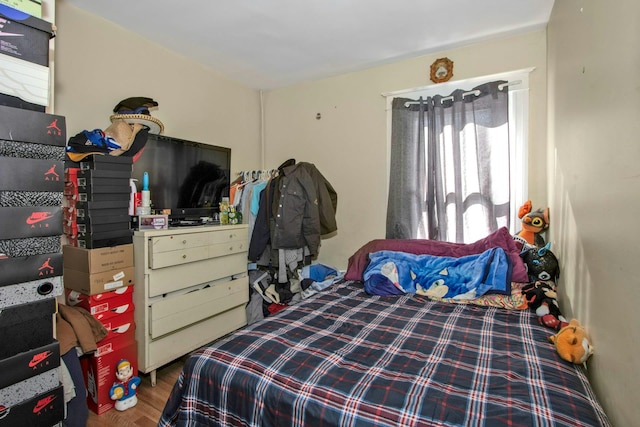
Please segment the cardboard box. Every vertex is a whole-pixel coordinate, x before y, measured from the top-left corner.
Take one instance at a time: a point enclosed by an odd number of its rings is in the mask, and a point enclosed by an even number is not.
[[[3,29],[0,33],[0,67],[3,71],[3,78],[2,93],[15,97],[36,105],[45,106],[49,105],[49,41],[54,35],[52,24],[0,3],[0,25]]]
[[[17,108],[4,106],[0,106],[0,139],[51,145],[62,147],[66,145],[67,141],[66,134],[66,120],[64,116],[57,115]]]
[[[0,360],[0,372],[3,372],[0,376],[0,389],[60,366],[60,348],[57,340],[51,343],[37,348],[16,354]]]
[[[54,207],[0,207],[0,239],[9,239],[29,237],[39,237],[63,235],[62,220],[62,206]]]
[[[11,426],[50,426],[55,425],[63,420],[65,407],[63,386],[62,385],[54,389],[47,391],[17,405],[6,408],[0,406],[0,427]]]
[[[133,285],[135,272],[134,267],[128,267],[95,273],[88,273],[74,270],[64,267],[64,287],[75,290],[88,295],[93,295],[115,290],[122,287]]]
[[[122,359],[127,359],[132,364],[134,376],[138,376],[137,359],[137,344],[135,340],[127,340],[127,337],[121,341],[116,340],[103,346],[102,351],[96,352],[96,355],[82,357],[80,358],[83,374],[87,388],[87,404],[90,410],[99,415],[104,413],[113,408],[115,401],[111,400],[109,391],[117,380],[116,373],[116,365]]]
[[[63,246],[64,263],[64,268],[92,274],[130,267],[134,266],[133,244],[128,245],[124,245],[107,248],[93,249],[87,249],[68,246]]]
[[[62,275],[63,267],[63,254],[59,252],[53,253],[29,256],[8,258],[0,259],[0,286],[8,285],[41,279],[44,279]]]
[[[42,0],[0,0],[0,4],[3,4],[38,18],[42,18]]]
[[[56,311],[56,302],[55,298],[50,298],[44,300],[26,304],[22,304],[6,308],[0,310],[0,340],[3,344],[0,347],[0,358],[6,358],[17,354],[48,345],[54,342],[53,331],[53,315]]]
[[[2,190],[27,191],[64,192],[63,164],[65,162],[53,160],[31,159],[1,156],[0,159],[0,185]]]

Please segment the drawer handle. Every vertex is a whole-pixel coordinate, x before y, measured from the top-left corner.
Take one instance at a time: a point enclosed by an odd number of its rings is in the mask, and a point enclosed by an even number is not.
[[[187,258],[187,255],[185,254],[183,254],[182,258],[185,259]]]
[[[187,242],[186,238],[185,240],[182,241],[183,244],[186,244]]]

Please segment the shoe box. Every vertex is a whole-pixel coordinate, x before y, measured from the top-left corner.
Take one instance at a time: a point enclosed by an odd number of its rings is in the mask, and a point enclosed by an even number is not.
[[[14,284],[0,287],[0,309],[54,298],[63,294],[62,276],[56,276],[44,279],[38,279],[33,281]]]
[[[18,106],[43,113],[49,102],[50,73],[49,66],[49,41],[55,34],[52,24],[22,11],[15,9],[4,4],[0,4],[0,24],[2,28],[0,35],[0,67],[3,71],[3,79],[2,90],[0,94],[0,105]]]
[[[123,359],[127,359],[132,365],[134,372],[134,376],[138,376],[137,361],[137,344],[135,339],[133,330],[110,340],[103,339],[98,345],[98,349],[95,354],[81,357],[80,360],[84,378],[87,389],[87,404],[90,410],[99,415],[104,413],[113,408],[115,401],[110,398],[110,388],[117,382],[116,371],[116,367],[118,362]]]
[[[2,182],[2,190],[23,191],[64,192],[64,183],[63,170],[64,162],[50,159],[38,159],[11,157],[3,157],[0,157],[0,182]]]
[[[18,10],[26,13],[37,18],[42,18],[42,0],[0,0],[0,4],[5,4]]]
[[[65,407],[63,386],[59,386],[52,390],[46,391],[18,404],[8,407],[0,407],[0,427],[27,426],[34,427],[55,425],[64,419],[64,413]]]
[[[69,207],[64,214],[64,231],[74,246],[87,249],[94,249],[131,244],[133,240],[133,233],[129,213],[131,198],[129,181],[131,176],[132,164],[132,159],[127,157],[92,155],[79,163],[79,168],[68,174],[65,186],[65,196]]]
[[[103,293],[99,295],[105,295],[113,293],[115,295],[109,297],[96,299],[92,296],[80,293],[73,293],[67,289],[65,291],[67,304],[74,306],[80,307],[86,310],[93,316],[99,319],[111,317],[122,313],[128,311],[130,307],[133,307],[133,297],[132,292],[128,290],[133,288],[133,286],[127,286],[125,292],[119,294],[116,291]]]
[[[40,301],[8,307],[0,310],[0,340],[3,344],[0,348],[0,359],[3,359],[50,344],[54,342],[53,331],[53,316],[56,311],[56,302],[55,298],[49,298]]]
[[[0,360],[0,371],[2,374],[0,377],[0,389],[4,388],[39,374],[53,369],[57,369],[60,365],[60,352],[58,340],[33,349],[18,353]]]
[[[94,295],[116,290],[134,284],[134,273],[133,244],[126,244],[109,247],[90,249],[68,245],[63,246],[63,274],[65,288],[71,289],[87,295]]]
[[[66,120],[64,116],[56,115],[0,105],[0,140],[27,142],[33,144],[41,144],[65,147],[67,142],[66,133]],[[0,12],[0,20],[2,15]],[[6,26],[2,29],[6,30]]]
[[[63,255],[60,251],[55,253],[48,253],[30,256],[0,258],[0,286],[10,285],[25,282],[61,276],[63,271]]]

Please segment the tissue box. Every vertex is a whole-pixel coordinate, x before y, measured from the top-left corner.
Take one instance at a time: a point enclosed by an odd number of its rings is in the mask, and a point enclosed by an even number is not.
[[[168,225],[169,223],[168,219],[168,215],[139,215],[138,220],[138,226],[140,230],[159,229],[168,229]]]

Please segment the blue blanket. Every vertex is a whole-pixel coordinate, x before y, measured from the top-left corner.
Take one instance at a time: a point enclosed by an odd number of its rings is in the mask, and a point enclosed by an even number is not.
[[[488,292],[509,293],[511,281],[511,266],[503,249],[493,248],[479,254],[457,258],[428,255],[418,255],[394,251],[380,251],[369,254],[370,261],[363,274],[364,284],[366,292],[372,295],[399,295],[407,293],[414,293],[443,298],[474,299]]]

